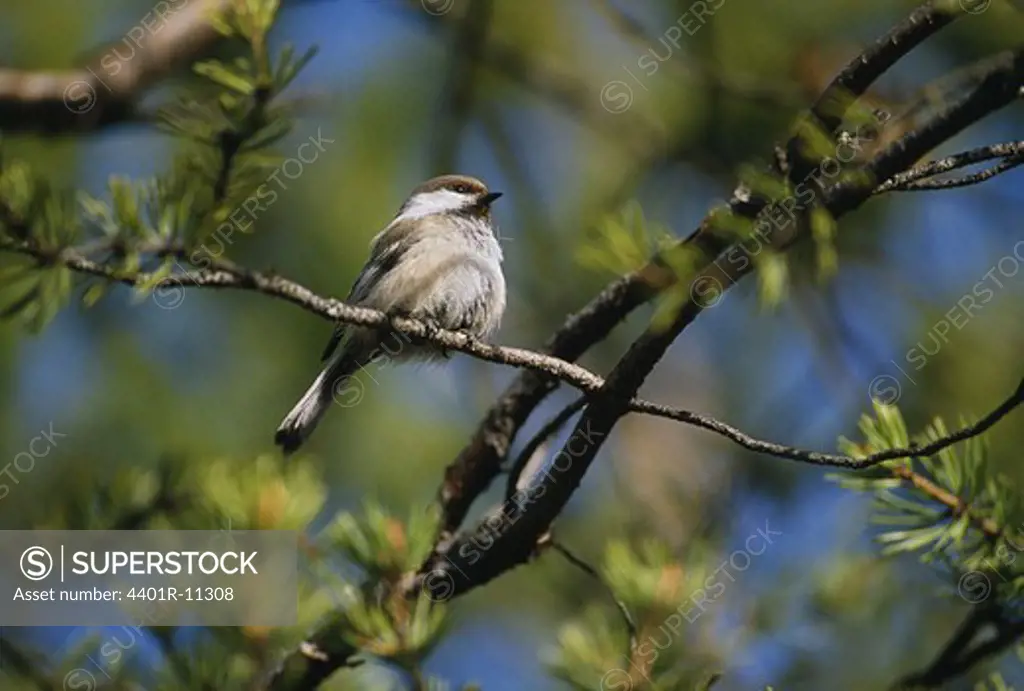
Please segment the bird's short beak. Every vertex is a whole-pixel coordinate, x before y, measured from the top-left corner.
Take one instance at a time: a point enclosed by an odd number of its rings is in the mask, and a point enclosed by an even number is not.
[[[503,196],[503,192],[491,192],[486,194],[481,197],[479,202],[481,206],[485,207],[489,207],[494,201]]]

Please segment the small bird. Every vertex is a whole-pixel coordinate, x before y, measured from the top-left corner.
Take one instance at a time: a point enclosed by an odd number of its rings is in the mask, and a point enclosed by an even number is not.
[[[369,258],[356,279],[345,302],[423,321],[432,329],[461,330],[475,338],[484,338],[497,328],[506,305],[506,288],[501,266],[503,256],[489,208],[503,193],[490,191],[479,179],[461,175],[444,175],[426,181],[414,189],[391,222],[371,241]],[[310,435],[338,393],[349,384],[353,373],[383,356],[399,360],[447,357],[443,350],[431,344],[417,344],[387,328],[356,327],[338,324],[321,358],[324,367],[305,394],[283,420],[275,433],[275,442],[287,455],[295,451]],[[385,345],[386,340],[399,345],[394,352]]]

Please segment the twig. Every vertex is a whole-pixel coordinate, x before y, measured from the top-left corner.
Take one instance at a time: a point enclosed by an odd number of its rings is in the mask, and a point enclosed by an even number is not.
[[[925,124],[895,141],[868,164],[864,172],[874,181],[888,180],[907,170],[926,153],[933,150],[986,115],[1005,106],[1018,99],[1024,78],[1024,49],[1005,51],[983,61],[988,70],[979,76],[975,87],[928,120]],[[838,184],[832,191],[833,200],[830,207],[834,214],[843,213],[860,203],[862,181]]]
[[[965,515],[989,538],[997,538],[1002,535],[1002,528],[991,518],[977,516],[970,505],[958,496],[941,487],[930,479],[908,467],[900,466],[891,469],[894,476],[906,481],[932,499],[948,508],[953,517],[959,517]],[[923,456],[932,454],[919,454]]]
[[[937,180],[925,180],[902,187],[899,191],[936,191],[964,187],[979,184],[1017,167],[1024,163],[1024,157],[1019,156],[1012,158],[1008,158],[986,170],[956,178]]]
[[[1016,390],[993,410],[978,421],[925,445],[914,445],[904,448],[889,449],[860,457],[803,450],[793,447],[756,439],[725,423],[709,417],[642,401],[631,401],[626,408],[633,412],[642,412],[683,422],[715,432],[749,450],[782,458],[816,465],[858,470],[873,467],[886,461],[917,456],[931,456],[950,446],[983,433],[1024,402],[1024,378]]]
[[[875,190],[875,195],[890,191],[906,191],[932,189],[943,189],[979,183],[1024,163],[1024,140],[990,145],[955,154],[917,166],[886,181]],[[925,179],[981,162],[997,158],[1005,159],[994,167],[984,171],[952,180],[929,181]]]
[[[634,656],[637,646],[638,630],[634,619],[625,603],[619,599],[597,570],[574,554],[565,546],[550,536],[546,544],[557,551],[568,561],[599,583],[613,602],[623,618],[628,634],[630,656]]]
[[[505,500],[510,500],[515,493],[521,475],[528,465],[533,457],[548,439],[553,435],[587,404],[586,396],[581,396],[567,406],[544,425],[524,447],[510,468],[506,487]]]

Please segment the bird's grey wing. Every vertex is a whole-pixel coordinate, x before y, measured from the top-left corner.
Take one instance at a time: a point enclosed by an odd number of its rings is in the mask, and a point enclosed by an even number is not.
[[[339,322],[335,326],[330,339],[325,348],[321,356],[321,363],[326,362],[334,353],[345,334],[346,330],[346,325]]]
[[[359,305],[368,301],[372,294],[373,288],[382,276],[394,269],[403,255],[411,245],[407,240],[408,230],[404,224],[393,223],[374,238],[371,247],[371,255],[357,277],[345,301],[350,304]],[[337,323],[330,339],[321,356],[321,362],[328,360],[333,354],[344,337],[348,326],[343,323]]]

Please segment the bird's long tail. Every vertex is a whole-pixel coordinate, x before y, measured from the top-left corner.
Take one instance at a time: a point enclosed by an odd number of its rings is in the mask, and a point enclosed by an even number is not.
[[[336,387],[344,385],[344,380],[358,368],[358,361],[343,354],[332,360],[316,378],[310,387],[283,420],[276,431],[274,439],[276,445],[280,446],[285,454],[290,454],[299,448],[310,435],[333,402],[333,397]]]

